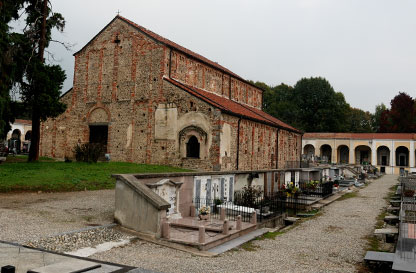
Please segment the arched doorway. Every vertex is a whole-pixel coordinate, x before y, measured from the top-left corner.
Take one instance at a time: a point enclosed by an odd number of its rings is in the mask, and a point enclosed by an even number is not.
[[[16,130],[13,130],[11,138],[14,139],[18,139],[20,140],[21,135],[21,131],[18,129],[14,129]]]
[[[32,131],[30,130],[26,132],[25,137],[25,141],[30,141],[31,139]]]
[[[183,129],[179,132],[180,154],[182,158],[187,158],[206,159],[208,155],[207,145],[208,137],[205,131],[200,128],[196,126],[188,126]]]
[[[349,163],[349,147],[346,145],[340,145],[338,148],[337,155],[338,159],[338,163],[342,164],[346,164]]]
[[[9,151],[11,151],[14,153],[20,153],[21,151],[21,131],[18,129],[14,129],[12,133],[11,139],[9,139],[8,148],[9,146]]]
[[[366,165],[371,164],[371,148],[368,146],[364,145],[360,145],[355,148],[355,163],[357,164]]]
[[[325,144],[320,147],[321,152],[321,160],[328,163],[331,163],[332,147],[329,145],[327,144]]]
[[[186,144],[186,154],[188,158],[200,158],[200,144],[196,136],[191,136]]]
[[[306,160],[312,161],[313,159],[314,161],[315,152],[315,148],[312,144],[308,144],[304,146],[304,154],[306,158]]]
[[[384,146],[381,146],[377,148],[377,165],[382,166],[389,166],[390,164],[390,150],[388,147]]]
[[[396,157],[396,166],[409,166],[409,152],[408,148],[403,146],[400,146],[396,148],[395,159]]]

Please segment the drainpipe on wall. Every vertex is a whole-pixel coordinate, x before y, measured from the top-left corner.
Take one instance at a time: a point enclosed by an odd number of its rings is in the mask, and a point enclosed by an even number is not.
[[[230,74],[229,81],[229,95],[228,93],[230,101],[232,98],[231,91],[232,93],[231,88],[231,83],[232,83],[231,79],[231,75]]]
[[[168,75],[170,79],[171,77],[171,66],[172,62],[171,64],[172,54],[172,48],[170,48],[169,59],[169,75]]]
[[[278,153],[279,147],[279,140],[278,142],[279,138],[279,130],[281,129],[277,129],[276,134],[276,152],[275,150],[276,156],[276,169],[278,169],[278,159],[279,151]]]
[[[240,125],[242,117],[240,116],[239,120],[238,121],[237,138],[237,147],[236,164],[236,170],[239,170],[239,149],[240,143],[239,145],[240,141],[239,143],[240,137],[239,138],[240,134]]]
[[[300,166],[298,167],[302,168],[302,151],[303,153],[302,149],[303,146],[302,142],[303,144],[303,134],[301,134],[300,150],[300,159],[299,157],[300,161]]]

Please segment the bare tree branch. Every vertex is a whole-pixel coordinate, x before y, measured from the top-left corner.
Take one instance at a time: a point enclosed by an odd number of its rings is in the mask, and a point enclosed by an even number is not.
[[[50,42],[53,42],[61,44],[63,46],[64,46],[65,49],[69,51],[72,51],[72,49],[75,45],[75,44],[64,42],[56,40],[51,39]]]

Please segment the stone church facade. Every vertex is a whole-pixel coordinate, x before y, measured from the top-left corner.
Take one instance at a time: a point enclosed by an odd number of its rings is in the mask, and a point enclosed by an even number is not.
[[[113,161],[123,161],[153,164],[162,164],[202,170],[236,170],[284,168],[287,161],[300,161],[302,149],[302,132],[263,112],[262,107],[262,90],[227,69],[136,24],[121,16],[116,16],[107,26],[79,51],[75,53],[74,86],[60,98],[67,104],[67,110],[57,118],[48,120],[41,125],[40,155],[60,158],[73,157],[73,147],[79,143],[102,143]]]

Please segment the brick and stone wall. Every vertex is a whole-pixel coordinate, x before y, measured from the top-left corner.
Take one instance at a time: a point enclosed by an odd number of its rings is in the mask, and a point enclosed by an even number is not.
[[[280,168],[285,160],[295,161],[300,159],[300,134],[291,132],[250,120],[242,118],[240,122],[240,135],[238,136],[239,117],[224,112],[208,103],[164,80],[170,77],[184,83],[256,108],[261,110],[262,98],[261,90],[222,71],[153,39],[121,19],[116,19],[80,51],[75,54],[75,65],[73,89],[64,95],[61,100],[69,106],[64,113],[55,119],[50,119],[41,124],[41,155],[61,158],[74,156],[72,150],[78,143],[89,143],[90,125],[108,125],[107,153],[111,154],[112,160],[154,164],[167,164],[186,168],[203,170],[268,169],[276,167],[276,159]],[[200,158],[186,158],[185,143],[193,135],[197,137],[200,144]]]
[[[278,159],[278,168],[285,168],[286,162],[291,161],[300,161],[301,152],[302,148],[302,138],[300,134],[295,133],[284,130],[279,130],[278,139],[279,144]]]

